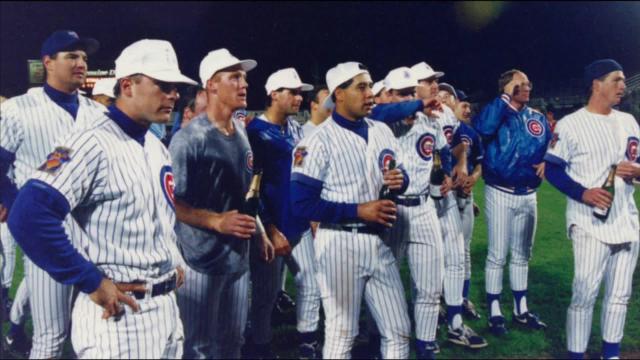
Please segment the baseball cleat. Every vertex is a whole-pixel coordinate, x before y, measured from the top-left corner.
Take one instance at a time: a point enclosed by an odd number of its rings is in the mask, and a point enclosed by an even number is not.
[[[463,324],[462,326],[456,329],[449,329],[447,337],[449,342],[472,349],[479,349],[488,346],[488,344],[485,339],[478,335],[470,328],[466,325]]]
[[[296,304],[289,294],[285,291],[281,290],[278,295],[276,302],[276,306],[280,312],[295,311]]]
[[[31,347],[31,343],[24,332],[17,332],[13,334],[9,334],[5,337],[5,341],[7,352],[14,357],[28,359]]]
[[[298,359],[321,359],[321,349],[320,345],[318,341],[315,341],[311,343],[301,343],[298,347]]]
[[[489,329],[494,336],[499,337],[507,334],[509,332],[508,331],[505,325],[505,318],[502,316],[492,316],[494,317],[490,317],[488,325],[489,325]]]
[[[522,325],[528,328],[535,330],[543,330],[547,328],[546,324],[540,320],[538,316],[530,312],[526,312],[526,313],[519,315],[514,314],[512,318],[513,322],[516,324]]]
[[[463,306],[462,312],[464,317],[471,320],[476,320],[481,318],[481,315],[476,311],[475,306],[470,300],[464,298],[463,302],[462,306]]]

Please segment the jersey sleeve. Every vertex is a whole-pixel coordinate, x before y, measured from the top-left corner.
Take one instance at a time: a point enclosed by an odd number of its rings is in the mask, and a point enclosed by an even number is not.
[[[560,165],[565,166],[571,162],[571,159],[576,150],[575,141],[572,137],[570,126],[566,120],[565,122],[559,121],[555,128],[555,131],[550,140],[547,151],[543,160]]]
[[[64,196],[68,202],[71,210],[79,204],[89,201],[100,196],[105,185],[108,172],[108,162],[104,150],[90,131],[83,131],[71,134],[60,143],[47,157],[43,164],[37,168],[32,178],[43,182],[54,188]]]
[[[316,133],[300,142],[294,149],[292,156],[293,160],[292,169],[292,180],[299,178],[310,178],[324,183],[328,170],[328,163],[330,156],[325,144],[319,140]]]
[[[190,164],[195,164],[195,162],[190,160],[192,158],[190,149],[194,143],[194,139],[190,139],[186,129],[175,134],[169,146],[169,151],[171,155],[173,172],[175,181],[174,196],[178,199],[185,199],[187,195],[189,176],[189,170]]]
[[[18,149],[24,138],[24,132],[22,127],[23,122],[20,118],[16,103],[13,100],[9,100],[0,105],[0,151],[5,151],[14,154]]]

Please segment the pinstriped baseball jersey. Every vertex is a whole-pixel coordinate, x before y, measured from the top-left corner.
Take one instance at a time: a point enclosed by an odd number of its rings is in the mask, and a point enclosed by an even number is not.
[[[433,163],[433,150],[440,149],[447,145],[446,139],[439,123],[421,113],[418,113],[413,127],[405,134],[397,138],[403,155],[403,162],[410,179],[409,185],[404,194],[408,196],[425,194],[428,191],[430,178],[429,177]]]
[[[364,119],[368,127],[368,142],[358,135],[339,126],[331,116],[311,136],[303,139],[294,151],[294,165],[292,169],[293,174],[299,173],[324,182],[320,198],[334,202],[361,203],[376,200],[383,185],[383,175],[381,169],[387,165],[391,158],[400,159],[397,165],[401,162],[400,150],[391,131],[385,124],[368,119]]]
[[[608,115],[593,114],[583,108],[562,119],[557,125],[545,159],[549,161],[565,164],[567,173],[572,179],[588,189],[602,186],[612,165],[624,161],[638,162],[638,145],[640,137],[640,128],[632,115],[614,110]],[[640,227],[638,221],[638,212],[633,198],[634,186],[625,182],[621,177],[615,177],[615,197],[607,220],[603,222],[593,216],[593,207],[567,197],[567,230],[574,224],[579,226],[594,237],[603,242],[613,244],[639,240],[638,233]]]
[[[438,111],[434,111],[434,118],[437,119],[441,126],[444,134],[447,140],[447,145],[452,143],[453,136],[459,125],[459,122],[456,117],[454,112],[448,106],[443,104],[442,107],[442,112]]]
[[[59,191],[67,200],[76,220],[88,236],[83,249],[87,257],[108,277],[117,282],[127,282],[156,279],[174,268],[179,260],[174,229],[175,219],[173,199],[173,177],[169,152],[156,137],[147,131],[144,137],[144,146],[129,136],[117,123],[103,114],[94,127],[71,133],[55,151],[64,159],[57,169],[36,172],[34,178],[43,181]]]
[[[0,147],[17,155],[14,164],[14,179],[19,189],[32,174],[35,169],[41,165],[53,148],[56,141],[68,134],[72,128],[82,128],[92,123],[99,114],[107,110],[101,104],[82,96],[78,96],[79,102],[79,108],[75,121],[68,112],[54,102],[45,92],[42,87],[30,89],[26,94],[8,100],[1,105],[0,118]]]

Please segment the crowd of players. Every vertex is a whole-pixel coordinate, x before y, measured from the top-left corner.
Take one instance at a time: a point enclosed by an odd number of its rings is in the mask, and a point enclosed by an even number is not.
[[[585,68],[585,85],[589,90],[588,104],[557,124],[527,105],[533,84],[522,70],[507,70],[498,78],[499,96],[474,116],[466,93],[440,80],[444,75],[424,62],[391,70],[385,78],[374,83],[365,65],[354,62],[340,63],[327,72],[325,85],[304,84],[294,67],[273,72],[265,83],[265,112],[254,118],[246,117],[247,89],[255,60],[240,60],[223,48],[209,52],[199,66],[200,85],[181,74],[170,42],[144,39],[125,48],[116,61],[116,78],[98,81],[92,92],[93,101],[77,96],[87,72],[87,56],[98,50],[97,40],[80,38],[72,31],[57,31],[44,42],[41,53],[47,74],[45,86],[4,102],[0,122],[0,215],[4,261],[2,293],[11,327],[5,341],[11,350],[24,353],[32,347],[23,326],[29,312],[34,326],[32,358],[59,358],[68,335],[79,357],[275,358],[271,317],[295,306],[299,358],[348,358],[359,334],[366,333],[374,357],[408,358],[413,322],[417,358],[434,358],[440,349],[435,337],[439,323],[446,324],[447,342],[475,350],[490,345],[462,320],[483,318],[469,299],[473,222],[479,211],[473,201],[472,189],[481,176],[485,183],[485,214],[489,233],[485,277],[487,329],[497,337],[509,332],[500,304],[504,269],[510,252],[509,276],[513,299],[512,326],[541,332],[548,326],[527,307],[527,279],[537,219],[536,191],[545,177],[568,197],[568,236],[574,241],[575,275],[567,323],[569,357],[582,358],[588,344],[594,302],[603,277],[607,280],[603,317],[603,358],[618,357],[632,277],[638,254],[638,214],[633,201],[633,180],[640,175],[636,160],[640,131],[632,116],[613,109],[625,92],[622,66],[610,59],[596,61]],[[25,253],[25,275],[13,302],[7,301],[15,259],[14,237]],[[171,134],[162,131],[178,100],[178,83],[196,86]],[[255,217],[245,211],[245,195],[259,190],[261,206]],[[296,287],[296,305],[283,290],[288,268]],[[615,198],[602,184],[610,176],[610,165],[616,165]],[[401,284],[398,267],[407,260],[412,284]],[[295,117],[306,98],[311,118],[301,125]],[[359,325],[362,298],[366,301],[366,330]],[[592,216],[593,209],[605,209],[604,221]],[[576,118],[592,123],[584,129],[574,123]],[[325,316],[323,337],[319,329],[321,309]],[[413,289],[409,307],[403,288]]]

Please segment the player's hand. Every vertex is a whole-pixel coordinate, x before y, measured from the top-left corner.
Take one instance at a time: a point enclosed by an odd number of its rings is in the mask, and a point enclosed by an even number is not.
[[[479,177],[472,175],[471,176],[467,176],[467,177],[462,185],[463,190],[466,194],[470,194],[475,184],[478,180]]]
[[[545,163],[544,161],[540,163],[532,165],[532,167],[536,169],[536,174],[539,178],[544,179],[545,169]]]
[[[291,254],[292,249],[288,240],[277,228],[274,224],[269,224],[267,227],[267,231],[269,239],[270,239],[272,244],[273,244],[275,256],[283,256]]]
[[[384,183],[389,189],[393,190],[397,190],[401,188],[404,182],[404,178],[403,174],[401,170],[396,168],[397,169],[389,170],[385,171],[383,177]]]
[[[8,217],[8,209],[1,204],[0,205],[0,223],[5,223]]]
[[[231,210],[233,211],[224,212],[215,217],[212,224],[213,230],[222,234],[234,236],[243,239],[250,239],[256,230],[256,221],[253,217],[240,213],[236,210]]]
[[[124,294],[123,291],[138,291],[145,292],[145,284],[132,284],[116,286],[109,278],[103,278],[98,288],[93,293],[89,294],[90,299],[104,309],[102,319],[107,319],[112,316],[120,315],[124,310],[119,303],[123,303],[131,307],[136,313],[140,310],[139,306],[133,298]]]
[[[516,94],[516,91],[519,87],[518,80],[514,77],[509,83],[505,85],[504,89],[504,93],[512,97]]]
[[[357,210],[357,216],[364,221],[381,224],[388,227],[392,227],[396,219],[397,208],[394,202],[390,200],[376,200],[374,201],[368,202],[358,205]]]
[[[604,189],[600,188],[594,188],[586,190],[583,194],[582,200],[585,204],[605,210],[611,206],[613,199],[612,195]]]
[[[468,171],[465,165],[460,163],[459,163],[453,168],[452,172],[453,186],[454,188],[463,187],[464,184],[467,180],[468,175]]]
[[[616,175],[622,178],[627,181],[630,181],[639,176],[640,176],[640,165],[634,162],[626,161],[621,161],[617,166],[616,171]]]
[[[449,176],[445,176],[445,178],[441,186],[440,190],[443,197],[446,197],[451,190],[453,185],[453,183],[450,177]]]
[[[176,289],[180,288],[184,283],[185,279],[185,273],[184,269],[180,266],[177,266],[176,269],[177,278],[176,279]]]
[[[310,225],[312,236],[315,239],[318,227],[320,223],[318,222],[310,222]]]
[[[258,242],[260,254],[261,259],[268,263],[270,263],[274,260],[275,256],[275,250],[273,245],[266,233],[259,234],[259,240]]]

